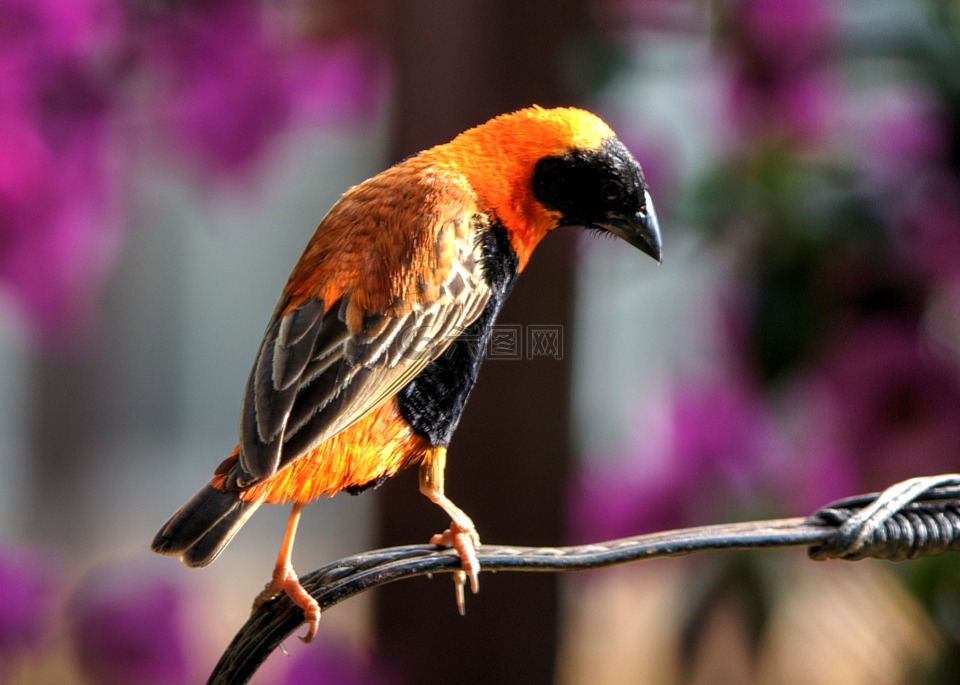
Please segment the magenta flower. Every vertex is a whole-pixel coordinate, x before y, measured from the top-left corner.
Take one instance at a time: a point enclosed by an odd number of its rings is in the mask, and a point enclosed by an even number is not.
[[[889,89],[871,98],[863,106],[864,111],[854,113],[856,118],[850,125],[857,148],[853,152],[858,157],[864,172],[884,185],[896,186],[901,192],[922,174],[933,168],[942,168],[949,144],[949,123],[941,104],[926,90],[915,88]]]
[[[899,480],[915,476],[957,471],[960,466],[960,380],[955,369],[948,361],[929,352],[914,328],[896,321],[877,320],[865,322],[834,335],[818,368],[806,382],[807,400],[812,405],[807,426],[814,462],[847,474],[853,491],[879,490]]]
[[[0,550],[0,672],[4,671],[3,665],[15,660],[20,653],[41,650],[54,631],[58,580],[56,559],[47,551],[17,545],[5,544]]]
[[[162,9],[141,16],[138,25],[143,37],[143,57],[157,80],[157,110],[177,147],[207,169],[236,175],[250,169],[272,142],[297,119],[308,124],[357,122],[379,106],[386,74],[385,57],[373,44],[354,35],[312,44],[307,38],[289,35],[289,29],[271,22],[271,15],[258,2],[214,0],[208,3]]]
[[[728,43],[730,66],[727,110],[734,128],[744,142],[761,142],[772,139],[804,144],[816,143],[834,128],[840,91],[829,54],[833,36],[834,18],[828,4],[815,0],[744,0],[733,5],[728,17]]]
[[[33,127],[11,116],[5,123],[0,115],[0,125],[4,126],[5,139],[0,144],[0,281],[13,293],[24,312],[42,338],[52,341],[69,332],[74,339],[90,320],[95,295],[119,244],[119,218],[110,211],[119,209],[115,194],[98,133],[91,128],[85,137],[76,136],[69,145],[53,146]]]
[[[772,140],[782,140],[809,146],[825,139],[836,128],[840,90],[837,80],[828,70],[811,71],[803,75],[782,80],[776,79],[767,80],[759,79],[748,73],[735,69],[731,73],[727,95],[728,99],[727,112],[739,136],[744,142]]]
[[[33,127],[18,117],[8,115],[0,119],[0,126],[4,132],[4,142],[0,144],[0,249],[0,273],[7,271],[4,267],[20,246],[29,241],[36,226],[49,223],[52,213],[51,200],[56,194],[54,153]]]
[[[366,121],[381,107],[386,93],[389,70],[387,58],[376,44],[359,36],[347,36],[339,40],[326,43],[297,42],[284,55],[284,75],[290,95],[294,115],[300,121],[315,125],[343,125]]]
[[[113,105],[111,90],[115,84],[122,45],[120,9],[113,0],[42,0],[38,2],[26,2],[22,0],[0,0],[0,15],[5,18],[0,33],[0,111],[9,116],[20,116],[33,123],[54,146],[69,144],[71,132],[83,134],[86,125],[103,120],[104,112]]]
[[[575,487],[570,508],[571,526],[575,539],[583,541],[620,537],[656,530],[717,521],[729,517],[730,512],[759,499],[776,483],[776,474],[785,453],[784,441],[774,420],[753,386],[735,378],[722,378],[710,382],[683,386],[664,400],[665,413],[658,417],[654,411],[645,416],[637,427],[638,445],[621,457],[584,471]]]
[[[0,0],[0,53],[4,65],[21,68],[28,63],[45,60],[48,56],[101,58],[114,49],[118,40],[122,22],[120,7],[115,0]]]
[[[83,341],[84,326],[92,331],[96,296],[119,248],[123,220],[122,183],[137,140],[145,138],[143,128],[159,131],[156,143],[182,151],[204,171],[231,178],[248,174],[274,139],[292,124],[294,114],[308,124],[358,120],[378,103],[386,71],[384,55],[364,40],[342,37],[339,41],[316,45],[293,33],[289,15],[254,0],[210,0],[198,3],[120,2],[116,0],[0,0],[0,282],[44,341]]]
[[[181,587],[169,580],[155,575],[106,568],[96,571],[76,593],[70,608],[71,635],[75,652],[82,671],[89,681],[98,685],[174,685],[194,682],[196,675],[188,659],[188,640],[183,629],[188,600]]]
[[[216,0],[210,2],[165,8],[141,19],[144,57],[158,78],[156,105],[174,143],[209,168],[237,172],[253,163],[277,133],[285,129],[289,115],[289,98],[281,74],[278,52],[270,44],[259,3],[243,0],[232,2]]]
[[[299,685],[307,683],[314,685],[394,685],[399,682],[398,678],[371,659],[370,655],[360,649],[320,638],[311,645],[309,649],[299,649],[288,658],[289,665],[279,681],[281,685]]]
[[[119,240],[119,219],[115,193],[114,161],[106,156],[105,148],[116,139],[113,123],[116,101],[111,93],[114,62],[118,54],[118,8],[107,0],[24,2],[1,0],[0,11],[9,13],[12,22],[0,30],[0,181],[0,282],[12,293],[37,332],[49,341],[68,331],[76,338],[77,325],[87,319],[94,297]]]
[[[812,67],[821,64],[825,53],[829,50],[836,23],[831,4],[826,0],[742,0],[733,4],[732,18],[735,39],[739,44],[742,56],[756,68],[787,75],[803,75]]]
[[[918,184],[912,194],[906,198],[896,225],[897,246],[907,258],[925,274],[934,280],[953,283],[960,281],[960,178],[946,173],[937,174],[931,173]]]
[[[122,8],[118,0],[0,0],[0,5],[4,18],[4,28],[0,33],[0,44],[27,46],[36,57],[37,52],[96,56],[113,50],[120,39],[124,18]]]

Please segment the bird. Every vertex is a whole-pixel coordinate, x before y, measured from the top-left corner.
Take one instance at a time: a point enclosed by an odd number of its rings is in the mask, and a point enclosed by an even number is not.
[[[559,227],[579,227],[617,236],[661,263],[662,245],[658,220],[642,168],[611,128],[599,116],[575,107],[544,108],[536,105],[498,116],[404,160],[347,190],[324,216],[287,281],[261,341],[243,394],[238,444],[202,488],[163,525],[150,546],[157,553],[179,556],[188,567],[203,567],[213,561],[261,504],[293,504],[272,577],[254,602],[254,609],[284,593],[303,611],[307,643],[316,635],[321,609],[301,585],[292,563],[292,549],[302,508],[311,501],[343,491],[355,494],[378,486],[406,467],[419,466],[419,490],[450,517],[450,527],[430,539],[431,544],[455,548],[461,563],[455,577],[458,607],[463,614],[464,586],[479,591],[478,534],[474,521],[445,495],[444,478],[447,449],[477,377],[497,314],[541,239]]]

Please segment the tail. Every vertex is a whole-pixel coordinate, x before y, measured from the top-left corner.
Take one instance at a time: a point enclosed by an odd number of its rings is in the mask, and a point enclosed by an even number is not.
[[[208,484],[176,512],[157,534],[151,545],[152,550],[158,554],[179,555],[185,564],[191,567],[202,567],[212,562],[222,551],[241,527],[260,505],[262,500],[246,501],[240,499],[239,492],[223,491]]]

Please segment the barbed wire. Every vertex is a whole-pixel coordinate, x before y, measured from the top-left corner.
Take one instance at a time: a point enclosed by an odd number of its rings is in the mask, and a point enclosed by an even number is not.
[[[847,498],[826,506],[809,517],[710,525],[638,536],[599,543],[562,547],[530,547],[482,545],[476,550],[482,571],[556,572],[585,570],[662,557],[681,556],[699,552],[807,546],[810,557],[817,560],[878,558],[898,561],[960,549],[960,473],[910,479],[892,486],[883,492]],[[365,590],[412,577],[437,573],[451,573],[461,568],[457,552],[430,545],[410,545],[370,551],[336,561],[302,576],[301,584],[316,599],[323,611]],[[256,609],[225,650],[208,681],[208,685],[234,685],[247,683],[270,653],[303,623],[303,612],[284,595]]]

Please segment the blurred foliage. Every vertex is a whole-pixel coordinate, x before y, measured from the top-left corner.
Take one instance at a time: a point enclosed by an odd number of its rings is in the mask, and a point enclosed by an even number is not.
[[[805,511],[841,495],[874,490],[915,475],[960,471],[960,122],[960,1],[922,0],[876,12],[870,22],[857,22],[850,5],[822,0],[721,0],[709,3],[712,52],[704,65],[716,78],[719,92],[711,104],[719,152],[702,174],[683,180],[675,216],[698,231],[704,246],[724,256],[727,267],[715,294],[723,361],[703,379],[684,379],[659,400],[662,414],[638,426],[636,437],[621,453],[584,473],[572,515],[579,538],[714,521],[719,517],[751,517],[762,500],[786,516]],[[960,563],[950,554],[896,566],[904,583],[941,629],[944,646],[935,664],[903,666],[909,682],[953,683],[960,668]],[[760,642],[773,606],[789,595],[787,587],[773,594],[760,562],[735,558],[705,584],[710,589],[695,604],[705,614],[727,597],[748,608],[755,641]],[[695,21],[680,31],[668,23],[624,26],[613,40],[622,46],[626,34],[641,42],[650,32],[700,31]],[[606,3],[625,17],[624,5],[643,7],[644,16],[658,16],[650,7],[677,4],[652,0]],[[706,433],[723,437],[709,441],[688,438]],[[689,636],[703,623],[689,617]],[[734,405],[722,400],[724,391],[739,398]]]

